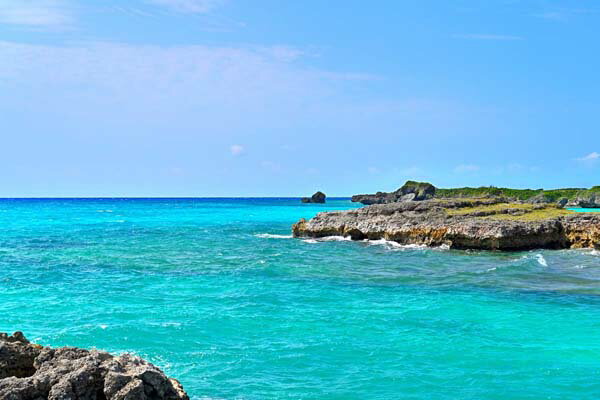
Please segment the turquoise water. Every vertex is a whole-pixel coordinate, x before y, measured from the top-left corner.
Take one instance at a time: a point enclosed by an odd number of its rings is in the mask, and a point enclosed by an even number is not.
[[[600,208],[570,208],[568,209],[574,211],[579,212],[600,212]]]
[[[115,352],[129,351],[147,358],[181,381],[193,399],[597,399],[600,395],[600,254],[596,251],[469,252],[398,247],[382,242],[315,241],[289,238],[291,223],[322,210],[356,207],[347,200],[334,200],[324,206],[299,204],[298,199],[110,199],[102,200],[0,200],[0,331],[21,330],[41,344],[95,347]]]

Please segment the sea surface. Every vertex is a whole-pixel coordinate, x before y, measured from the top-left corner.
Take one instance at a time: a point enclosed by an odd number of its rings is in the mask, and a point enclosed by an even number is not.
[[[143,356],[180,380],[192,399],[600,399],[600,252],[591,250],[537,251],[514,253],[460,251],[403,247],[384,242],[353,242],[335,238],[317,241],[290,238],[290,225],[301,217],[311,217],[319,211],[357,207],[347,200],[331,200],[325,205],[303,205],[296,199],[35,199],[27,200],[0,200],[0,331],[22,330],[32,340],[45,345],[95,347],[113,352],[130,352]]]

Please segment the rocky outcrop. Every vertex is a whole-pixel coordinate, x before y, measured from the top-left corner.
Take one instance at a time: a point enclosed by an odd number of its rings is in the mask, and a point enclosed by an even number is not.
[[[430,200],[418,202],[405,202],[373,205],[354,210],[322,212],[310,220],[302,219],[293,226],[293,234],[297,237],[345,236],[357,240],[369,239],[373,240],[384,239],[403,244],[413,244],[433,246],[446,246],[457,249],[522,250],[538,248],[600,248],[600,214],[575,213],[557,208],[553,205],[543,205],[505,203],[502,199],[480,200]]]
[[[136,356],[128,355],[114,356],[106,352],[68,347],[53,349],[30,343],[19,331],[11,336],[0,334],[0,399],[5,400],[179,400],[190,400],[178,381],[168,377],[155,366]]]
[[[321,191],[317,191],[317,192],[310,197],[311,198],[305,197],[301,199],[302,203],[325,203],[326,199],[326,195],[322,192]]]
[[[578,195],[576,199],[569,202],[568,207],[592,208],[600,208],[600,193],[583,193]]]
[[[352,196],[351,200],[354,202],[359,202],[366,205],[377,204],[384,204],[397,202],[416,201],[420,201],[430,199],[434,197],[436,189],[432,184],[428,183],[411,181],[407,181],[403,186],[394,192],[378,192],[374,194],[364,194]]]

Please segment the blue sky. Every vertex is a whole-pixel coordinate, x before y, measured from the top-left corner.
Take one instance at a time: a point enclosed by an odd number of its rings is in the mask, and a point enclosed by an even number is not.
[[[397,189],[406,179],[428,180],[440,187],[489,185],[540,188],[600,185],[600,92],[598,40],[600,33],[600,3],[593,1],[423,1],[139,0],[0,0],[0,113],[1,153],[0,196],[295,196],[322,190],[332,196]]]

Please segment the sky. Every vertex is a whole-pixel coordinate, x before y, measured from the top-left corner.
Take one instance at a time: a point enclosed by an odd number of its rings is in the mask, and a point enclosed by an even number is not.
[[[408,179],[428,181],[439,187],[492,185],[525,188],[588,187],[600,184],[600,51],[600,3],[593,0],[498,0],[480,1],[424,0],[414,1],[302,0],[0,0],[0,197],[185,196],[204,197],[305,196],[322,189],[329,197],[395,190]]]

